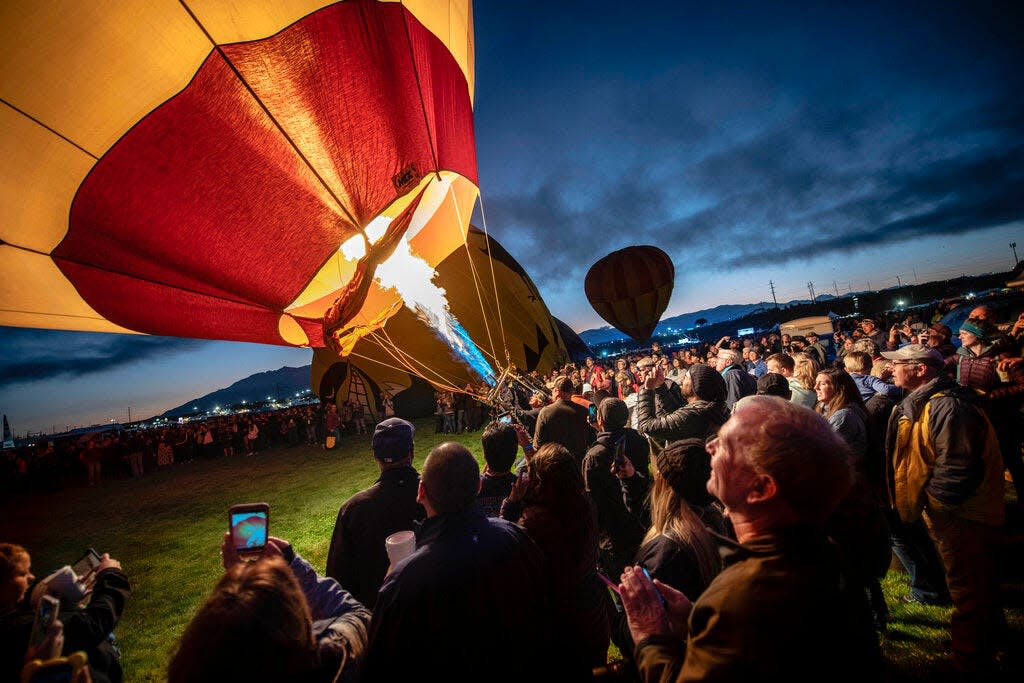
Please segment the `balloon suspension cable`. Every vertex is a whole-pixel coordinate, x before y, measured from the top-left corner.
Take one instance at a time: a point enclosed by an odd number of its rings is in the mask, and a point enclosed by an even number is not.
[[[492,285],[494,289],[495,303],[498,315],[499,326],[502,336],[502,341],[503,347],[508,355],[508,346],[505,337],[502,315],[502,308],[499,300],[495,273],[494,270],[494,261],[491,252],[491,245],[482,195],[479,198],[481,215],[489,264],[491,273]]]
[[[488,311],[483,298],[480,279],[472,257],[472,253],[468,241],[468,225],[463,222],[460,211],[451,186],[449,186],[448,193],[457,216],[459,225],[462,232],[462,240],[471,272],[473,282],[486,332],[491,350],[490,355],[493,360],[497,361],[497,356],[490,328]],[[483,349],[474,343],[483,352]],[[495,301],[496,307],[499,302]],[[492,278],[494,277],[492,267]]]
[[[378,345],[383,350],[399,363],[408,373],[421,378],[438,388],[443,388],[450,391],[455,391],[459,390],[453,380],[445,377],[440,373],[399,348],[391,339],[383,329],[378,332],[371,332],[370,336]],[[427,371],[436,378],[432,379],[427,376]]]

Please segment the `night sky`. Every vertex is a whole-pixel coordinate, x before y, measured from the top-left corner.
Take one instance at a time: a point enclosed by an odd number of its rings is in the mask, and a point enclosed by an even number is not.
[[[475,2],[477,149],[483,208],[473,218],[507,247],[533,277],[553,313],[579,331],[604,325],[583,296],[583,277],[594,260],[630,244],[656,244],[673,258],[678,276],[667,316],[722,304],[771,300],[770,280],[780,302],[807,297],[809,280],[819,294],[883,288],[903,283],[1006,270],[1014,265],[1009,243],[1024,235],[1024,95],[1020,86],[1024,52],[1024,13],[1019,2],[991,3],[836,3],[524,2]],[[0,407],[18,433],[121,419],[146,417],[259,371],[309,363],[310,351],[248,344],[0,328]]]

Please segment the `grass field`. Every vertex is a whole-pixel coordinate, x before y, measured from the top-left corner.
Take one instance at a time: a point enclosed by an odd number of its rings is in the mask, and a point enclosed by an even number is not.
[[[20,543],[29,549],[37,576],[76,560],[87,546],[120,559],[134,589],[117,630],[127,681],[161,681],[171,652],[191,616],[221,575],[218,547],[227,525],[225,512],[233,503],[263,501],[271,505],[271,534],[291,540],[297,551],[322,571],[338,507],[348,497],[370,484],[379,474],[366,436],[343,437],[338,450],[328,451],[303,446],[266,451],[253,458],[240,457],[182,464],[149,474],[140,480],[107,480],[95,489],[73,483],[62,492],[21,494],[0,500],[0,540]],[[921,681],[943,680],[948,667],[948,623],[950,610],[900,603],[907,589],[904,573],[891,570],[883,585],[893,616],[882,645],[891,665],[894,680]],[[1004,565],[1007,569],[1004,605],[1016,647],[1011,652],[1024,653],[1024,521],[1016,519],[1010,522]],[[415,465],[419,468],[430,448],[452,435],[434,435],[432,419],[417,421]],[[456,436],[480,456],[478,433]],[[1024,680],[1024,670],[1017,659],[1007,680]]]

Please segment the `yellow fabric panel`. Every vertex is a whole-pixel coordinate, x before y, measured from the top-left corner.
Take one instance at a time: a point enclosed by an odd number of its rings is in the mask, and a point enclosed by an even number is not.
[[[278,323],[278,330],[281,337],[286,343],[296,346],[308,346],[309,340],[301,326],[289,315],[280,315]]]
[[[223,44],[255,40],[271,36],[305,16],[333,3],[329,0],[188,0],[187,4],[202,24],[218,44]],[[385,2],[401,2],[420,22],[446,45],[466,76],[472,100],[474,82],[473,65],[473,48],[471,0],[381,0]]]
[[[0,280],[0,325],[88,331],[128,333],[133,331],[109,322],[87,304],[48,256],[33,253],[5,245],[0,245],[0,271],[5,274]]]
[[[471,100],[473,99],[475,82],[474,65],[474,40],[472,28],[472,0],[452,0],[446,3],[440,0],[382,0],[388,2],[401,2],[421,23],[444,43],[455,58],[466,77]]]
[[[256,40],[273,35],[304,17],[326,6],[334,4],[332,0],[185,0],[188,6],[218,45]]]
[[[96,156],[101,156],[136,122],[187,84],[213,46],[177,0],[115,0],[100,2],[20,0],[0,3],[0,97]]]
[[[435,267],[456,249],[462,248],[472,211],[478,192],[474,184],[457,175],[442,200],[437,205],[437,209],[422,230],[408,240],[413,252]]]
[[[0,241],[46,253],[50,252],[66,234],[71,201],[95,161],[90,156],[8,107],[0,105],[0,151]]]

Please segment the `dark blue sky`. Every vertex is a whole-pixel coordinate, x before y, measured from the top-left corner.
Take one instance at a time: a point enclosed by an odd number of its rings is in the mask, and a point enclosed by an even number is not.
[[[1008,243],[1024,236],[1024,101],[1020,85],[1024,46],[1022,3],[827,3],[565,2],[476,2],[476,134],[483,210],[475,216],[530,272],[554,314],[579,330],[604,325],[586,301],[581,283],[589,265],[610,251],[635,243],[657,244],[675,260],[678,281],[666,316],[715,305],[770,299],[769,279],[781,301],[806,296],[810,280],[818,293],[886,287],[905,282],[1008,269],[1013,265]],[[197,341],[0,329],[0,405],[18,431],[95,422],[157,412],[258,371],[309,362],[309,351]]]

